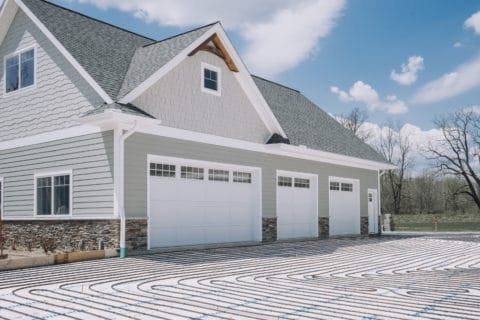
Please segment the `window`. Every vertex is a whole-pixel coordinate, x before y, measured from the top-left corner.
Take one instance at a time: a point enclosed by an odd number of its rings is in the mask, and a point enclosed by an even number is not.
[[[34,85],[35,79],[35,49],[30,49],[10,56],[5,59],[5,92],[8,93],[16,91],[20,89],[28,87]]]
[[[204,92],[216,95],[220,95],[221,91],[221,87],[220,68],[204,63],[202,63],[202,92]]]
[[[176,166],[174,165],[164,164],[150,163],[150,175],[153,176],[166,177],[170,177],[174,178],[176,175]]]
[[[290,177],[279,176],[278,179],[278,186],[291,187],[292,185],[292,178]]]
[[[368,202],[373,202],[373,194],[372,193],[368,193]]]
[[[310,186],[310,181],[309,179],[295,178],[294,181],[294,186],[298,188],[309,188]]]
[[[240,172],[234,171],[233,174],[233,182],[238,183],[251,183],[252,181],[252,174],[250,173],[244,172]]]
[[[340,189],[340,183],[338,182],[330,182],[330,190],[337,191],[341,190]]]
[[[353,192],[353,184],[349,183],[341,183],[341,191],[352,192]]]
[[[56,175],[36,177],[36,215],[69,215],[71,212],[71,174],[65,175]]]
[[[187,179],[202,180],[204,179],[204,170],[203,168],[189,167],[185,166],[181,166],[181,178]]]
[[[210,181],[219,181],[228,182],[229,180],[229,171],[212,169],[209,169],[208,176],[209,174],[208,179]]]

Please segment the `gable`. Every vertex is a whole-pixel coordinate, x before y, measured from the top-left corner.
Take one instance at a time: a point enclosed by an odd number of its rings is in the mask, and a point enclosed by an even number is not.
[[[162,121],[162,125],[237,139],[260,143],[264,143],[270,138],[271,134],[240,85],[236,76],[228,67],[223,59],[214,54],[204,51],[199,51],[192,56],[186,58],[178,65],[132,102],[149,114]],[[221,96],[202,92],[202,63],[206,63],[219,69],[221,78]]]
[[[4,141],[77,125],[76,120],[86,112],[101,104],[103,100],[67,60],[63,55],[25,14],[22,10],[18,10],[0,47],[0,93],[0,141]],[[29,47],[35,47],[36,53],[36,79],[34,87],[4,95],[4,68],[3,57],[17,51]]]

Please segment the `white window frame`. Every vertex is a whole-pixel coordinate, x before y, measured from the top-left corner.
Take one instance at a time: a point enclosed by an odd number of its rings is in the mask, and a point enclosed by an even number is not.
[[[5,187],[4,182],[4,178],[0,176],[0,186],[1,184],[0,191],[0,216],[2,219],[3,221],[4,213],[4,206],[5,208],[4,201]]]
[[[38,173],[34,174],[34,207],[33,209],[34,213],[34,217],[41,218],[52,219],[52,217],[63,218],[72,216],[73,208],[73,170],[68,170],[64,171],[58,171],[46,172]],[[69,214],[64,214],[58,215],[54,214],[54,194],[53,190],[54,186],[54,177],[59,176],[65,176],[69,174],[69,205],[70,203],[69,210]],[[47,177],[52,177],[52,194],[51,199],[52,203],[51,208],[51,213],[48,215],[38,215],[37,210],[37,178],[45,178]]]
[[[35,89],[37,86],[37,45],[26,47],[4,56],[3,63],[3,96],[7,97],[26,91]],[[6,83],[7,77],[6,79],[7,70],[6,65],[7,59],[17,55],[20,57],[21,54],[28,51],[33,49],[34,53],[34,64],[33,85],[21,88],[19,83],[19,88],[16,90],[7,93],[6,88]],[[21,65],[19,65],[19,82],[21,81]],[[19,64],[21,63],[20,59]]]
[[[221,78],[222,80],[221,73],[221,68],[218,67],[204,62],[202,62],[201,65],[201,73],[200,82],[201,90],[202,92],[207,93],[218,96],[221,96],[222,83]],[[214,90],[207,88],[204,87],[204,69],[208,69],[217,73],[217,90]]]

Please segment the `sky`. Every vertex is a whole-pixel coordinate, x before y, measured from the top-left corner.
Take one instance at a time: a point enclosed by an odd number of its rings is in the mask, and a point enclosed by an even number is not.
[[[161,39],[215,21],[221,22],[251,73],[276,81],[299,90],[323,109],[333,115],[345,114],[356,106],[369,112],[370,127],[379,129],[389,121],[404,126],[420,140],[429,140],[435,133],[433,120],[437,117],[462,108],[480,108],[480,0],[245,0],[239,1],[205,0],[50,0],[58,4],[156,39]]]

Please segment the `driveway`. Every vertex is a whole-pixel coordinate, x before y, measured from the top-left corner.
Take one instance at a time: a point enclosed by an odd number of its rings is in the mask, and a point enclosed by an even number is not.
[[[423,237],[390,237],[363,239],[339,239],[275,244],[260,246],[158,254],[121,259],[117,258],[5,272],[0,273],[0,317],[7,319],[195,319],[413,319],[421,318],[436,319],[480,319],[480,235]]]

